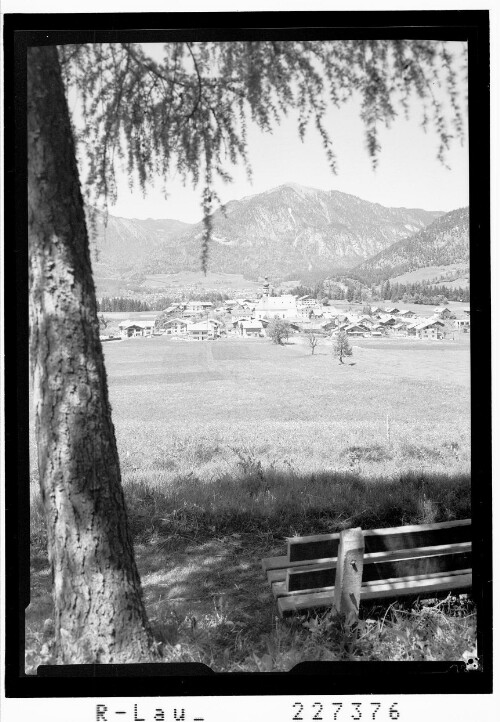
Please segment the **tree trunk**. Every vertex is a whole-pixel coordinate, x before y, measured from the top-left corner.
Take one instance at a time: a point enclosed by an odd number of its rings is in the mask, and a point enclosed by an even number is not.
[[[59,663],[117,663],[147,661],[157,657],[143,604],[141,586],[128,527],[101,344],[84,211],[75,156],[74,144],[56,47],[36,47],[28,50],[28,195],[30,310],[30,355],[34,392],[34,407],[41,493],[47,521],[49,556],[53,577],[56,644]]]

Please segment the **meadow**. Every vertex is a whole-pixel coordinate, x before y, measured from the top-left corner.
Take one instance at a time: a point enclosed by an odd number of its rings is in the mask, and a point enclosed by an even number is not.
[[[362,477],[380,476],[391,478],[405,471],[468,473],[470,464],[469,379],[468,346],[451,342],[424,342],[412,340],[355,340],[352,357],[343,366],[333,359],[329,345],[320,346],[312,356],[308,347],[298,342],[282,347],[271,344],[268,339],[227,339],[204,343],[174,342],[165,336],[104,345],[112,408],[125,481],[143,481],[150,486],[171,484],[180,476],[194,475],[207,482],[228,473],[237,474],[243,456],[257,460],[263,467],[302,474],[352,470],[353,466]]]
[[[470,511],[470,390],[468,341],[420,341],[413,339],[354,339],[352,356],[341,366],[325,341],[312,356],[306,341],[294,335],[283,348],[266,339],[227,338],[199,343],[160,337],[131,339],[104,345],[111,403],[132,532],[148,610],[156,634],[164,644],[166,661],[202,661],[218,671],[282,671],[305,659],[457,659],[475,643],[475,616],[469,602],[455,599],[429,606],[390,605],[378,618],[371,609],[363,612],[362,633],[349,642],[329,615],[286,621],[277,620],[274,601],[259,565],[262,557],[284,553],[286,535],[330,532],[357,525],[368,528],[469,517]],[[51,610],[43,523],[34,468],[32,474],[32,602],[27,614],[27,669],[34,669],[41,659],[50,659],[50,640],[40,631]]]

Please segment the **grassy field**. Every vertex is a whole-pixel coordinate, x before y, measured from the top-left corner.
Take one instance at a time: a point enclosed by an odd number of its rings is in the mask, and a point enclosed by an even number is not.
[[[352,470],[353,466],[364,477],[384,475],[390,478],[408,470],[456,473],[469,472],[469,366],[468,345],[440,342],[356,340],[349,364],[341,365],[334,360],[326,343],[313,356],[305,345],[298,343],[279,348],[266,339],[246,340],[235,338],[199,344],[173,342],[165,336],[105,345],[105,351],[118,444],[126,480],[143,480],[151,485],[172,483],[177,477],[194,474],[204,482],[228,473],[237,473],[243,455],[277,470],[293,469],[297,473]]]
[[[442,266],[431,266],[411,271],[390,279],[391,284],[395,283],[406,284],[424,281],[433,281],[442,277],[454,273],[456,281],[437,281],[437,285],[444,285],[452,288],[459,287],[466,288],[469,282],[469,264],[459,263]]]
[[[260,567],[261,558],[285,551],[284,536],[326,532],[359,525],[368,528],[469,517],[470,511],[469,342],[355,339],[348,363],[340,366],[325,343],[313,354],[297,336],[282,348],[265,339],[228,338],[204,343],[176,342],[166,336],[131,339],[104,346],[111,401],[130,519],[148,610],[158,637],[164,642],[166,661],[203,661],[219,671],[283,670],[305,659],[458,659],[475,644],[474,611],[459,599],[421,609],[402,604],[381,612],[384,622],[371,620],[372,610],[365,610],[362,633],[349,643],[329,616],[287,623],[276,619],[274,601]],[[45,536],[34,470],[32,474],[32,601],[27,616],[28,670],[51,654],[40,627],[50,614],[49,578],[44,547]]]

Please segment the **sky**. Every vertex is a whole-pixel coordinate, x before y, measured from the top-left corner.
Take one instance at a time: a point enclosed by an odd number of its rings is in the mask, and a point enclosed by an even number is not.
[[[249,183],[244,168],[227,166],[234,183],[215,185],[223,203],[259,193],[289,182],[324,190],[338,190],[385,206],[447,211],[468,205],[468,147],[455,142],[447,153],[445,167],[437,159],[437,137],[430,129],[427,134],[421,129],[418,99],[413,100],[409,120],[400,115],[388,129],[380,128],[381,148],[377,167],[374,171],[365,145],[363,124],[359,116],[359,104],[354,99],[339,109],[332,108],[328,113],[326,127],[333,140],[338,172],[334,175],[328,165],[320,137],[314,127],[310,127],[303,142],[299,140],[296,116],[292,114],[277,126],[272,134],[264,133],[254,126],[249,129],[248,154],[253,174]],[[179,178],[172,174],[167,180],[167,199],[161,191],[162,183],[148,187],[145,198],[138,186],[131,193],[125,173],[118,176],[118,202],[108,210],[113,215],[128,218],[171,218],[194,224],[201,219],[201,187],[184,186]],[[156,48],[150,46],[151,54],[156,55]]]

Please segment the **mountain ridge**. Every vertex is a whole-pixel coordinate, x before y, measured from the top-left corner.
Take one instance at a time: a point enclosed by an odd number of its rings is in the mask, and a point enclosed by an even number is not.
[[[251,278],[267,275],[284,278],[307,271],[328,273],[352,268],[414,232],[421,230],[442,215],[443,211],[427,211],[423,209],[386,207],[337,190],[324,191],[294,183],[287,183],[260,193],[230,201],[212,214],[212,242],[210,246],[209,267],[223,273],[239,273]],[[102,225],[96,235],[97,256],[96,269],[98,273],[170,273],[199,270],[203,223],[188,224],[170,219],[124,219],[110,215],[106,231]]]

